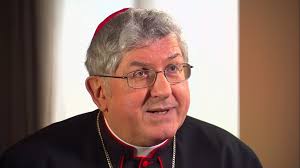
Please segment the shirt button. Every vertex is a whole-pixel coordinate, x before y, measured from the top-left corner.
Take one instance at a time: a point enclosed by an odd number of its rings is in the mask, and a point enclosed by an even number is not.
[[[150,162],[146,160],[144,162],[143,160],[142,166],[144,167],[148,167],[150,164]]]

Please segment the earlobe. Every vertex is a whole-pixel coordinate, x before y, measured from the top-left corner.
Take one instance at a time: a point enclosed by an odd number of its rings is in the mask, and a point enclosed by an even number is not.
[[[85,82],[86,88],[91,96],[94,102],[101,111],[106,111],[107,109],[107,103],[106,94],[105,94],[103,81],[98,77],[92,76],[91,76],[87,78]]]

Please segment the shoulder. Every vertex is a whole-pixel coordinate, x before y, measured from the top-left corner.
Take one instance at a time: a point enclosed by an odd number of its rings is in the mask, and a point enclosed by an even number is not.
[[[179,132],[185,136],[186,137],[192,136],[192,137],[197,139],[198,138],[204,141],[208,141],[216,145],[231,143],[235,141],[240,142],[240,140],[233,135],[227,131],[219,127],[214,125],[197,119],[189,116],[187,116],[183,124],[179,130]]]
[[[67,119],[63,121],[52,124],[46,127],[27,137],[11,147],[3,153],[0,157],[0,167],[22,167],[30,163],[34,163],[36,167],[44,167],[36,164],[42,164],[42,162],[48,159],[51,159],[52,155],[60,155],[63,153],[68,153],[72,154],[76,153],[75,146],[79,151],[81,147],[84,148],[84,141],[89,141],[96,131],[92,129],[96,129],[96,119],[97,111],[86,113]],[[23,164],[23,166],[20,165]]]
[[[186,120],[178,131],[178,142],[184,144],[184,149],[186,152],[190,152],[194,154],[194,157],[201,156],[206,157],[206,161],[209,162],[209,161],[214,162],[219,161],[219,163],[223,162],[221,166],[227,165],[232,168],[239,167],[243,167],[248,168],[251,164],[253,168],[260,167],[259,161],[254,152],[243,142],[238,138],[233,135],[227,131],[221,128],[203,121],[187,116]],[[248,164],[249,166],[243,166]]]
[[[45,142],[48,145],[52,143],[57,143],[67,141],[70,143],[68,140],[75,138],[80,138],[84,134],[90,133],[89,132],[89,131],[94,125],[95,130],[97,110],[92,112],[84,113],[67,119],[59,122],[54,123],[44,128],[43,128],[31,135],[30,135],[15,145],[13,148],[16,148],[23,145],[31,144],[38,144],[43,145]]]

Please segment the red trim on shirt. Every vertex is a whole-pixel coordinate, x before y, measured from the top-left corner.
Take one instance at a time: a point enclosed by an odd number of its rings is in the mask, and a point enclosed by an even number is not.
[[[170,140],[171,139],[169,139],[162,144],[156,148],[151,151],[147,156],[136,156],[136,154],[132,157],[138,159],[149,158],[153,158],[155,154],[158,150],[158,149],[162,148],[167,145]],[[136,153],[136,149],[134,148],[135,149],[135,153]]]
[[[119,165],[120,165],[120,168],[123,168],[124,162],[124,155],[122,155]]]
[[[121,141],[112,133],[108,127],[106,122],[105,121],[104,115],[103,118],[104,125],[106,128],[107,132],[109,132],[109,133],[114,140],[115,140],[120,144],[126,148],[128,148],[134,151],[136,151],[136,149],[132,146],[126,144]]]
[[[159,155],[158,157],[159,163],[160,163],[160,167],[163,168],[163,164],[161,159]]]

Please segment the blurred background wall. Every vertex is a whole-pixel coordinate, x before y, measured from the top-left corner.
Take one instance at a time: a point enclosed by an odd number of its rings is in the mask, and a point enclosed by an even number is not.
[[[45,0],[30,0],[26,1],[20,0],[3,0],[0,6],[0,17],[1,21],[0,26],[1,39],[0,37],[1,57],[0,66],[1,70],[0,95],[1,108],[0,115],[0,152],[26,136],[49,124],[49,118],[51,118],[53,93],[53,69],[55,49],[54,40],[57,24],[56,15],[59,15],[59,6],[56,0],[51,1]]]
[[[255,150],[266,168],[299,168],[299,131],[299,101],[299,79],[300,75],[299,60],[299,37],[300,26],[299,28],[300,5],[298,0],[275,0],[271,1],[265,0],[241,0],[240,3],[240,137]]]
[[[1,104],[0,119],[0,149],[1,151],[6,147],[14,143],[25,136],[40,128],[39,123],[39,118],[42,116],[38,109],[40,106],[41,101],[38,97],[40,87],[39,78],[40,75],[38,59],[39,60],[38,52],[39,44],[37,39],[38,25],[38,18],[36,1],[28,1],[12,0],[10,1],[2,1],[0,12],[1,24],[0,28],[1,36],[0,45],[1,49],[0,70],[1,75],[0,90],[0,100]]]
[[[239,123],[236,129],[242,140],[255,150],[265,167],[280,168],[299,168],[299,70],[299,0],[276,0],[272,1],[264,0],[240,0],[239,37],[240,42],[239,55],[239,110],[236,106],[239,117]],[[19,0],[9,0],[1,2],[1,25],[0,29],[1,35],[1,79],[0,86],[1,90],[0,135],[0,152],[6,148],[27,135],[53,122],[53,112],[58,108],[52,105],[59,99],[53,90],[58,86],[54,77],[58,66],[56,58],[58,48],[56,36],[60,36],[61,28],[59,24],[66,18],[59,17],[64,13],[59,0],[33,0],[26,1]],[[152,6],[155,1],[148,0],[143,3],[135,1],[134,6]],[[223,2],[215,2],[216,8],[220,7]],[[237,121],[233,115],[233,122]],[[95,28],[94,24],[91,29]],[[187,21],[192,21],[192,18]]]

